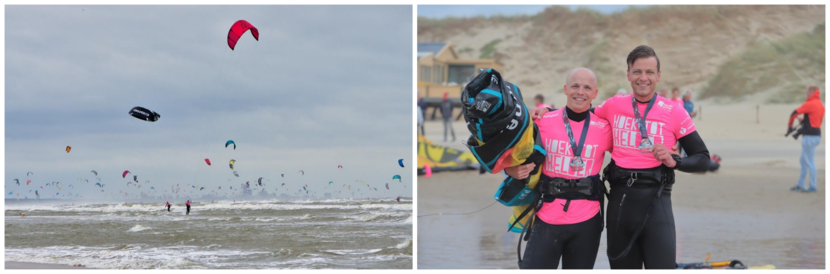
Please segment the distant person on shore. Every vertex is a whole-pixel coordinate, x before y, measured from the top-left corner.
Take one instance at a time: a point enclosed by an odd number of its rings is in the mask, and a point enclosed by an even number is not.
[[[169,213],[171,210],[171,203],[170,205],[169,200],[166,204],[166,206]]]
[[[534,98],[535,108],[550,108],[556,110],[550,105],[544,104],[544,96],[541,94],[537,94]]]
[[[421,122],[420,130],[422,135],[426,135],[425,132],[424,123],[426,119],[425,116],[427,112],[427,104],[424,99],[422,95],[419,94],[418,97],[417,105],[419,110],[421,114],[422,124]]]
[[[816,148],[821,141],[821,133],[820,129],[824,114],[825,109],[820,97],[820,92],[817,86],[812,85],[807,88],[807,100],[791,114],[788,125],[788,133],[792,128],[793,121],[797,116],[801,124],[802,142],[802,153],[800,159],[801,170],[800,171],[800,176],[796,185],[790,190],[812,193],[817,191],[816,177],[817,175],[817,168],[815,162],[815,152]],[[804,188],[804,181],[808,171],[810,176],[809,188]]]
[[[424,135],[425,135],[424,124],[424,114],[420,107],[418,107],[417,110],[417,124],[419,132],[419,134]]]
[[[668,99],[668,89],[664,89],[660,91],[659,95],[663,97]]]
[[[190,215],[189,214],[191,208],[191,205],[189,200],[187,200],[186,205],[186,215]]]
[[[683,101],[680,96],[680,92],[679,88],[675,87],[672,90],[672,97],[670,98],[671,100],[672,101],[678,104],[682,105]]]
[[[424,128],[424,114],[425,113],[421,112],[421,108],[418,104],[418,94],[416,91],[415,96],[415,139],[417,142],[418,138],[418,128],[421,128],[421,134],[423,134]]]
[[[689,113],[690,117],[694,118],[695,117],[697,113],[694,109],[694,105],[692,101],[691,100],[692,96],[692,92],[690,89],[686,89],[683,95],[683,105],[685,110]]]
[[[453,143],[456,139],[453,127],[452,126],[452,119],[453,107],[452,102],[449,102],[448,97],[448,93],[444,91],[442,102],[440,106],[441,112],[443,118],[444,128],[444,141],[447,142],[447,131],[449,130],[452,136]]]

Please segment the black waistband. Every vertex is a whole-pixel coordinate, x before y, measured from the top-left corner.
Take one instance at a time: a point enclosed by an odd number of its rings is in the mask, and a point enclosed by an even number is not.
[[[671,186],[674,182],[674,174],[673,170],[662,165],[657,167],[646,169],[632,169],[622,168],[616,165],[612,159],[610,164],[606,167],[606,171],[605,175],[612,186],[622,184],[633,187],[658,187],[664,183],[665,183],[665,190],[670,190]]]
[[[555,199],[563,199],[567,200],[563,207],[563,211],[567,212],[571,200],[587,200],[600,201],[601,205],[605,192],[605,188],[598,175],[578,179],[552,178],[543,174],[538,183],[536,189],[541,195],[543,202],[551,202]]]
[[[577,179],[570,179],[554,177],[554,178],[542,174],[537,187],[537,191],[543,195],[559,198],[578,199],[597,199],[601,190],[601,182],[598,175]]]

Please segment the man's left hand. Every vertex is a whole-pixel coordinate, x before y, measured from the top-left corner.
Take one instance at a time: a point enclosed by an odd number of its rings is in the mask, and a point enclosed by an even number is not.
[[[669,149],[669,148],[662,144],[655,144],[653,150],[653,154],[656,159],[660,161],[665,165],[670,168],[675,168],[676,162],[672,157],[673,151]]]

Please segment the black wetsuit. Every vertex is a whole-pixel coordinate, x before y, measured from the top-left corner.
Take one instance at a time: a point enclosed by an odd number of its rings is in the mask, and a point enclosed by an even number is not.
[[[595,263],[602,233],[602,215],[598,212],[594,217],[584,222],[566,225],[549,225],[537,217],[534,222],[520,268],[525,269],[557,269],[560,257],[562,258],[562,269],[592,269]]]
[[[169,213],[171,210],[171,205],[169,204],[167,205],[168,211]]]
[[[643,169],[639,171],[653,171],[667,173],[666,186],[662,189],[660,197],[656,197],[660,182],[643,176],[637,179],[630,187],[627,183],[629,178],[609,176],[610,192],[607,209],[608,253],[611,269],[672,269],[676,267],[676,241],[675,226],[671,201],[671,188],[674,182],[674,170],[662,165],[651,169]],[[682,159],[681,163],[675,168],[684,172],[704,172],[708,169],[710,161],[708,150],[697,132],[693,132],[679,139],[679,143],[686,151],[689,156]],[[615,165],[613,160],[609,165],[609,169],[614,169]],[[630,168],[625,171],[635,171]],[[632,237],[638,237],[633,242]]]
[[[191,207],[188,203],[186,206],[186,215],[189,215],[190,209]]]

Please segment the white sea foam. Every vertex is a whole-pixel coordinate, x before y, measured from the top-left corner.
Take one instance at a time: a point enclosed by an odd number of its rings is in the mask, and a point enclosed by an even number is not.
[[[389,247],[392,248],[399,249],[410,248],[412,245],[412,239],[410,238],[406,239],[404,241],[397,245],[393,247]]]
[[[135,226],[126,232],[141,232],[141,231],[153,229],[153,228],[141,226],[142,225],[137,225]]]
[[[107,248],[81,247],[54,246],[36,249],[6,249],[6,260],[45,263],[68,264],[80,264],[94,268],[117,269],[143,269],[152,268],[171,269],[194,268],[211,268],[211,262],[234,258],[245,257],[257,254],[269,254],[269,252],[251,252],[213,248],[206,249],[193,246],[174,246],[158,248],[143,248],[138,247],[115,250]],[[239,268],[244,266],[237,265],[232,268]]]
[[[325,252],[340,255],[363,255],[375,253],[379,252],[383,249],[371,249],[367,250],[363,249],[355,249],[351,250],[323,250],[323,252]]]

